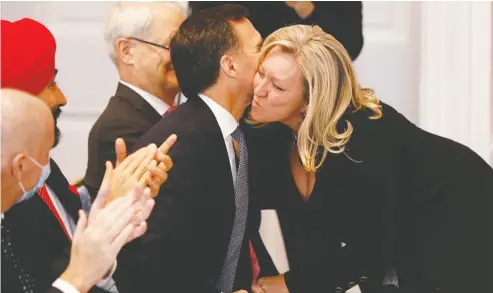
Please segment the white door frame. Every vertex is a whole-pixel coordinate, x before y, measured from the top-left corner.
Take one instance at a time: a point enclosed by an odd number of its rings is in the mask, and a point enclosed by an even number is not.
[[[484,160],[493,165],[492,150],[493,130],[492,61],[492,4],[488,2],[421,2],[420,98],[420,126],[428,131],[457,141],[469,147],[479,154]]]

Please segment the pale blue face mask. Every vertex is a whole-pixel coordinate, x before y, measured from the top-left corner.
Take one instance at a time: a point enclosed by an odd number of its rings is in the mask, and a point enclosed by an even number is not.
[[[23,192],[23,196],[15,203],[17,204],[23,201],[30,199],[38,190],[42,188],[50,174],[51,173],[50,162],[43,166],[36,161],[36,160],[31,157],[27,157],[35,164],[42,169],[41,175],[36,185],[30,190],[26,191],[23,185],[20,181],[18,183]]]

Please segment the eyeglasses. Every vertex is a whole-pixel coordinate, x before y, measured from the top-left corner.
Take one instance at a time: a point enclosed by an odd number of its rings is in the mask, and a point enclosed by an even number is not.
[[[170,49],[170,46],[168,45],[162,45],[155,43],[143,40],[138,38],[130,37],[127,39],[131,39],[140,42],[150,45],[160,48],[168,50]]]

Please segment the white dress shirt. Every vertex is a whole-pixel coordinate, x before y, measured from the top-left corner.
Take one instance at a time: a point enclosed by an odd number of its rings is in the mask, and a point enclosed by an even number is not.
[[[236,175],[237,171],[236,167],[235,152],[233,143],[233,139],[231,135],[236,129],[239,124],[230,112],[225,109],[220,105],[213,100],[202,94],[199,94],[199,96],[206,104],[210,108],[213,113],[222,132],[226,148],[228,154],[234,185],[236,182]]]
[[[74,286],[67,282],[62,279],[57,279],[52,285],[52,287],[54,287],[64,293],[80,293]]]
[[[171,105],[166,104],[164,101],[153,95],[144,90],[141,89],[127,82],[120,80],[120,84],[121,83],[126,86],[133,90],[138,94],[153,107],[156,111],[158,113],[162,116],[166,113]],[[183,102],[181,101],[177,101],[180,96],[179,93],[175,98],[174,105],[177,105],[178,102]]]

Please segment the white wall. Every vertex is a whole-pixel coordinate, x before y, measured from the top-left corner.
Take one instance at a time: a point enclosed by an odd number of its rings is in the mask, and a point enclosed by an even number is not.
[[[420,126],[425,129],[436,134],[453,139],[471,148],[485,160],[491,164],[491,150],[492,136],[491,117],[493,113],[493,105],[491,96],[492,84],[491,78],[492,68],[491,64],[492,52],[492,22],[491,2],[430,2],[421,2],[421,31],[420,84]]]
[[[364,46],[361,54],[354,63],[361,84],[365,87],[373,88],[380,99],[394,107],[415,123],[419,123],[419,47],[420,39],[419,35],[420,9],[420,2],[363,2],[363,9],[364,24],[363,28],[364,38]]]

